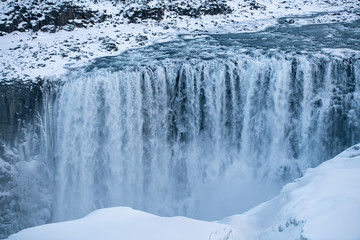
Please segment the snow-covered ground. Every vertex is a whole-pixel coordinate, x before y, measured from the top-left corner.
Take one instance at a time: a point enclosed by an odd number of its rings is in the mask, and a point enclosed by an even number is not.
[[[44,225],[37,227],[27,229],[9,237],[9,239],[38,240],[82,240],[97,240],[102,239],[111,240],[115,239],[132,240],[212,240],[225,240],[240,239],[235,235],[235,231],[228,225],[212,222],[207,222],[195,220],[183,217],[162,217],[124,207],[118,207],[114,208],[109,208],[95,211],[84,218],[77,220],[59,223]]]
[[[308,169],[304,176],[285,186],[279,196],[254,208],[243,214],[232,216],[217,222],[205,222],[182,217],[161,217],[123,207],[109,208],[96,211],[81,219],[72,221],[50,224],[27,229],[10,236],[8,240],[19,240],[64,239],[89,240],[93,239],[160,240],[184,240],[235,240],[239,239],[290,240],[302,239],[313,240],[355,240],[360,239],[360,190],[359,186],[360,178],[360,143],[343,152],[334,158],[325,162],[313,169]]]
[[[226,218],[219,222],[231,225],[246,239],[287,240],[297,239],[318,240],[353,240],[360,239],[360,189],[359,185],[360,179],[360,143],[346,150],[334,158],[323,163],[317,167],[312,169],[308,169],[303,177],[296,180],[292,183],[285,185],[281,193],[276,197],[269,201],[262,204],[243,214]]]
[[[94,23],[84,28],[76,28],[72,31],[61,30],[54,33],[28,30],[24,32],[16,31],[8,34],[0,33],[0,81],[10,81],[16,79],[24,80],[47,76],[58,76],[66,72],[66,66],[80,65],[92,59],[103,56],[116,55],[129,48],[145,46],[157,41],[171,40],[179,34],[220,33],[233,33],[251,31],[257,31],[278,23],[279,17],[290,17],[289,23],[298,24],[320,23],[340,21],[349,21],[360,18],[360,0],[310,0],[306,1],[298,0],[259,0],[255,1],[239,0],[226,0],[226,4],[232,9],[232,13],[215,15],[201,15],[197,17],[180,16],[165,12],[163,19],[159,21],[148,19],[135,23],[131,23],[118,12],[125,8],[136,7],[139,3],[126,4],[121,1],[100,1],[96,4],[89,0],[72,1],[78,6],[88,9],[92,9],[110,16],[103,22]],[[0,24],[10,17],[5,14],[9,11],[9,1],[0,1]],[[316,14],[309,18],[292,20],[291,16],[307,15]],[[26,8],[31,10],[33,0],[21,1]],[[149,6],[160,4],[157,0],[148,2]],[[53,4],[59,4],[66,1],[48,0]],[[190,4],[196,5],[203,1],[189,1]],[[34,12],[39,13],[43,10],[38,7]],[[319,15],[314,13],[325,13]]]

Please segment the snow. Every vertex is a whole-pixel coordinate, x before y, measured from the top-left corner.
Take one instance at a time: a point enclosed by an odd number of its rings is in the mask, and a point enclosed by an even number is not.
[[[360,229],[358,225],[360,221],[360,189],[358,184],[360,180],[360,144],[358,144],[340,154],[334,158],[323,163],[315,168],[307,170],[304,176],[285,186],[279,196],[254,208],[243,214],[230,217],[219,222],[228,224],[235,228],[238,232],[246,232],[246,239],[289,240],[292,239],[314,239],[319,240],[356,239],[360,239]]]
[[[9,240],[23,239],[32,240],[46,240],[50,239],[55,240],[76,240],[82,239],[91,240],[105,239],[109,240],[114,239],[139,240],[185,240],[206,240],[239,239],[235,234],[230,226],[218,223],[200,221],[182,217],[162,217],[124,207],[114,207],[95,211],[81,219],[72,221],[50,224],[32,228],[26,229],[9,237]]]
[[[0,37],[0,54],[1,58],[0,65],[0,81],[8,81],[14,79],[33,80],[38,77],[59,76],[65,73],[68,66],[80,65],[92,59],[104,56],[117,55],[126,49],[145,46],[166,39],[172,39],[180,34],[207,33],[232,33],[258,31],[278,23],[277,19],[281,17],[308,16],[302,19],[296,20],[294,24],[323,23],[337,21],[348,21],[359,19],[360,16],[356,10],[360,8],[360,2],[356,0],[337,1],[333,0],[310,0],[306,1],[294,0],[257,0],[260,9],[252,9],[249,1],[238,0],[234,1],[226,1],[227,5],[232,7],[233,11],[231,14],[208,16],[202,16],[198,18],[193,18],[185,16],[180,17],[165,13],[165,17],[162,21],[146,20],[136,24],[128,24],[128,20],[116,14],[125,6],[121,3],[115,4],[111,1],[100,1],[96,4],[89,0],[73,1],[79,6],[113,15],[103,23],[96,23],[91,27],[68,31],[62,30],[55,33],[34,32],[30,31],[24,32],[13,32]],[[1,1],[0,6],[0,20],[11,18],[6,14],[10,9],[7,1]],[[118,48],[111,50],[106,49],[101,39],[107,36]],[[142,41],[136,41],[138,34],[146,36],[148,40]],[[22,1],[23,6],[32,7],[32,0]],[[158,1],[149,1],[149,6],[155,6]],[[65,1],[52,1],[54,5]],[[132,7],[140,4],[135,2],[128,7]],[[187,1],[195,6],[197,1]],[[75,46],[79,48],[75,51],[70,49]],[[315,13],[323,13],[312,16],[308,15]],[[32,10],[40,12],[41,8]]]
[[[360,221],[360,189],[358,184],[360,180],[360,144],[357,144],[331,159],[314,168],[307,170],[304,176],[285,186],[280,194],[271,200],[261,204],[245,213],[232,216],[216,222],[208,222],[195,220],[183,217],[161,217],[125,207],[117,207],[98,210],[81,219],[65,222],[44,225],[27,229],[10,236],[8,240],[33,240],[50,239],[54,240],[73,239],[108,239],[159,240],[163,239],[182,240],[220,239],[235,240],[239,239],[294,240],[298,239],[335,240],[342,239],[355,240],[360,238],[360,229],[358,225]]]

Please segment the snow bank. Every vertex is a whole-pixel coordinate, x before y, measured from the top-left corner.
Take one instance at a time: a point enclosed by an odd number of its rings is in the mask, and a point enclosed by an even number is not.
[[[332,159],[315,168],[307,170],[304,176],[289,184],[284,187],[280,195],[269,201],[262,204],[243,214],[230,217],[219,222],[228,224],[244,235],[246,239],[289,240],[294,239],[302,239],[331,240],[346,239],[351,240],[360,239],[360,230],[359,226],[360,218],[360,143],[348,149]]]
[[[32,228],[26,229],[9,237],[8,240],[66,240],[78,240],[82,239],[91,240],[96,240],[103,239],[110,240],[114,239],[133,240],[228,240],[234,240],[239,239],[236,234],[230,226],[218,223],[200,221],[182,217],[162,217],[124,207],[114,207],[95,211],[81,219],[72,221],[44,225]]]

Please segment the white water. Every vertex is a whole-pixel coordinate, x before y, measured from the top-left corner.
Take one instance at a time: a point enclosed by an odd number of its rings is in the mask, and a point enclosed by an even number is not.
[[[184,215],[205,219],[214,219],[241,212],[275,195],[283,183],[299,176],[304,169],[318,164],[319,159],[324,159],[338,150],[353,139],[354,123],[359,114],[359,94],[347,91],[343,93],[333,92],[341,86],[347,88],[346,84],[338,81],[353,81],[348,85],[359,87],[359,75],[347,72],[346,66],[339,60],[328,59],[324,56],[263,56],[253,57],[242,55],[232,60],[191,61],[144,67],[134,70],[124,70],[113,72],[105,69],[69,75],[57,96],[54,110],[56,122],[54,153],[55,159],[55,186],[53,220],[57,221],[80,217],[97,208],[124,205],[163,215]],[[348,132],[327,132],[337,126]],[[334,106],[336,98],[340,103]]]

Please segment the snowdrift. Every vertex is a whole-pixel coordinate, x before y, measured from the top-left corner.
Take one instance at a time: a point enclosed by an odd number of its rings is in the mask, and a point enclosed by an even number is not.
[[[304,176],[296,180],[292,183],[285,185],[280,195],[262,204],[243,214],[229,217],[220,222],[232,225],[239,232],[244,233],[245,239],[265,239],[269,240],[274,239],[279,240],[302,239],[331,240],[346,239],[351,240],[360,239],[360,230],[359,226],[360,218],[360,190],[359,186],[360,178],[360,143],[348,149],[332,159],[325,162],[313,169],[308,169]]]

